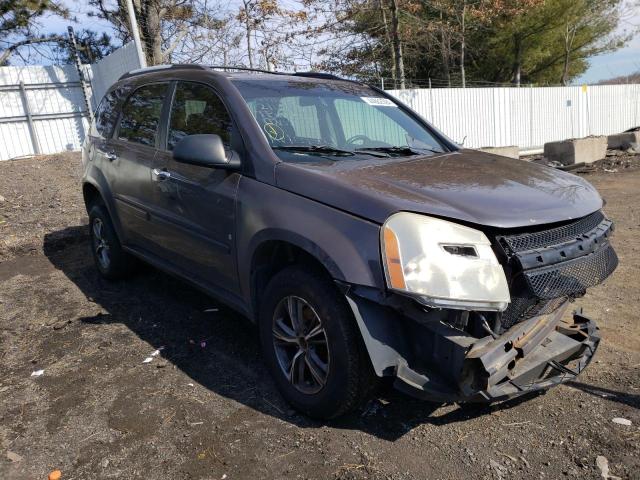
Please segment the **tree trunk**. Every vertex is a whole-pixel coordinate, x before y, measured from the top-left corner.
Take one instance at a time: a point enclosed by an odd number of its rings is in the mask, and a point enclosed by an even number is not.
[[[155,7],[151,9],[151,13],[148,18],[149,26],[149,48],[146,50],[151,52],[152,56],[150,65],[156,65],[165,63],[164,56],[162,50],[162,40],[161,21],[159,13]]]
[[[397,82],[397,78],[395,66],[396,66],[396,58],[395,49],[393,48],[385,9],[384,0],[379,0],[379,5],[381,13],[384,29],[386,40],[388,45],[391,46],[390,50],[391,54],[392,64],[392,69],[391,69],[394,88],[398,88]]]
[[[514,58],[513,69],[512,73],[513,83],[520,86],[521,80],[522,57],[523,53],[522,39],[518,36],[514,36]]]
[[[570,57],[570,51],[567,49],[565,49],[564,59],[563,66],[563,71],[561,79],[561,83],[563,86],[567,86],[568,82],[569,75]]]
[[[466,46],[465,42],[466,14],[466,0],[464,0],[463,5],[462,15],[461,22],[461,34],[460,57],[460,69],[462,85],[463,88],[466,88],[465,58],[465,50]]]
[[[138,20],[139,32],[145,55],[148,66],[157,65],[163,63],[161,22],[160,7],[154,0],[133,0],[135,14]]]
[[[570,31],[569,25],[567,23],[565,31],[565,39],[563,61],[563,69],[561,79],[561,84],[566,87],[569,81],[570,58],[571,50],[573,42],[574,35],[574,31]]]
[[[446,80],[449,87],[451,86],[449,63],[448,42],[446,37],[444,25],[443,20],[443,15],[440,11],[440,22],[441,44],[441,54],[443,67],[443,71]]]
[[[253,68],[253,55],[251,41],[251,35],[252,31],[249,13],[250,4],[250,0],[243,0],[244,7],[245,11],[245,24],[246,34],[247,52],[249,64],[249,68]]]
[[[392,35],[393,47],[395,54],[395,66],[396,76],[399,80],[401,89],[405,89],[406,85],[405,79],[404,62],[401,41],[399,35],[399,20],[398,15],[397,0],[391,0],[390,4],[392,20]]]

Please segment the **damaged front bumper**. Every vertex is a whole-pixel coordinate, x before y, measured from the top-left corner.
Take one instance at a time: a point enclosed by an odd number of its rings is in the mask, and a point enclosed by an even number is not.
[[[579,313],[574,313],[572,322],[568,323],[560,320],[562,312],[557,312],[549,318],[536,317],[514,327],[497,339],[487,337],[476,342],[464,357],[458,392],[442,391],[431,387],[429,378],[413,370],[405,362],[398,365],[395,384],[398,389],[420,398],[443,401],[474,402],[492,402],[501,401],[531,392],[549,388],[577,377],[590,362],[598,346],[600,339],[596,323]]]
[[[490,336],[478,339],[435,319],[418,322],[390,308],[383,307],[368,299],[348,294],[347,298],[353,310],[377,374],[381,376],[394,376],[396,388],[415,397],[427,400],[443,402],[496,402],[550,387],[574,379],[589,364],[598,346],[600,338],[596,324],[579,312],[574,312],[570,321],[563,317],[568,307],[568,302],[551,314],[534,317],[516,324],[497,338]]]

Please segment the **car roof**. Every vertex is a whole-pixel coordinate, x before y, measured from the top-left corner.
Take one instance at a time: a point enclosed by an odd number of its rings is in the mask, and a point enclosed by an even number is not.
[[[214,73],[231,79],[235,79],[259,81],[275,80],[276,79],[287,81],[308,81],[312,83],[331,81],[340,81],[355,82],[352,80],[341,78],[332,74],[317,72],[270,72],[265,70],[242,67],[216,66],[211,66],[192,64],[167,64],[165,65],[158,65],[132,70],[122,75],[119,80],[129,79],[147,74],[156,73],[163,71],[198,70],[203,72]]]

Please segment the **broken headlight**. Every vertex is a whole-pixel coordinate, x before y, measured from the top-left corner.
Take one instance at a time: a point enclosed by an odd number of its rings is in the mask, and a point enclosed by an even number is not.
[[[473,310],[502,311],[506,309],[511,299],[504,271],[492,250],[489,240],[481,231],[451,222],[413,213],[402,212],[390,216],[382,227],[381,238],[384,268],[387,284],[390,289],[410,294],[424,304],[435,307]]]

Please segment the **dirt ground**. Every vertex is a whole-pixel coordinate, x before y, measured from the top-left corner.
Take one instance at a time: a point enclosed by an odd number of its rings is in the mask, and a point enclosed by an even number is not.
[[[363,409],[329,424],[312,421],[292,411],[277,393],[261,361],[255,326],[177,280],[148,267],[130,281],[112,284],[99,278],[91,263],[84,212],[79,187],[79,155],[71,154],[46,158],[0,162],[0,479],[45,479],[50,470],[61,469],[64,480],[97,479],[385,478],[390,479],[532,478],[603,478],[595,460],[599,456],[607,458],[611,476],[640,479],[640,328],[637,311],[640,298],[640,169],[624,167],[586,174],[608,201],[606,210],[616,223],[615,243],[621,265],[609,280],[575,303],[600,322],[603,340],[595,361],[577,381],[525,400],[494,407],[444,406],[416,401],[390,390],[383,391]],[[616,416],[632,421],[630,426],[612,422]]]

